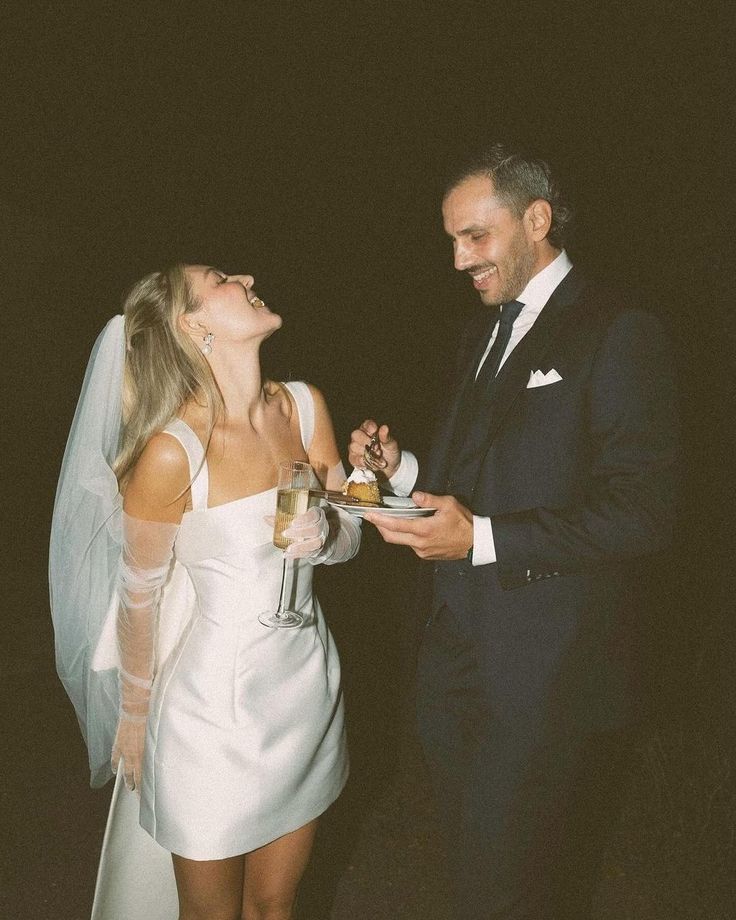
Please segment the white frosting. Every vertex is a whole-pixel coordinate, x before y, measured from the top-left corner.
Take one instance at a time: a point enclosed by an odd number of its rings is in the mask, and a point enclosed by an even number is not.
[[[372,484],[377,481],[374,473],[367,469],[354,468],[347,480],[349,482],[364,484]]]

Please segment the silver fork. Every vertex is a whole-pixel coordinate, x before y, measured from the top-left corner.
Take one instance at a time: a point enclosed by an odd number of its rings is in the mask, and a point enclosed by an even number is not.
[[[374,472],[382,470],[387,466],[387,462],[381,452],[380,442],[377,430],[364,449],[363,459],[367,468]],[[375,453],[378,446],[379,453]]]

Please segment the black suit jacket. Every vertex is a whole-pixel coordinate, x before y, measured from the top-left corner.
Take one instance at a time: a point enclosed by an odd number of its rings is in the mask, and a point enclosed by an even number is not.
[[[673,365],[665,335],[657,319],[588,282],[574,268],[557,288],[532,327],[501,368],[486,412],[473,423],[483,428],[471,495],[462,496],[473,512],[491,518],[497,557],[495,564],[473,567],[465,561],[434,564],[434,610],[446,603],[489,650],[489,679],[499,681],[512,693],[537,695],[548,706],[551,686],[562,689],[563,706],[586,712],[595,725],[629,708],[631,664],[643,579],[657,564],[656,557],[672,540],[679,455]],[[474,373],[483,347],[477,322],[467,329],[460,351],[456,387],[442,416],[420,486],[428,491],[445,495],[452,461],[448,448],[466,380]],[[556,369],[562,380],[545,386],[526,388],[531,371]]]

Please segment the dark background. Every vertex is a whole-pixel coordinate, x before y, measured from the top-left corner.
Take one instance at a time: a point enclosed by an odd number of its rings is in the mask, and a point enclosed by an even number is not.
[[[730,18],[725,4],[618,5],[607,14],[571,7],[523,17],[488,3],[449,4],[430,19],[426,9],[400,4],[262,6],[243,4],[132,9],[103,4],[35,5],[6,21],[3,58],[4,142],[2,190],[3,279],[5,523],[3,698],[11,731],[4,805],[10,808],[9,865],[22,864],[17,891],[64,859],[61,851],[79,854],[83,886],[89,886],[98,832],[79,829],[61,804],[29,819],[27,803],[63,773],[77,807],[101,820],[105,803],[83,790],[84,758],[68,704],[55,680],[46,586],[46,544],[58,468],[90,347],[107,318],[119,310],[124,289],[143,274],[177,259],[255,274],[258,292],[284,317],[284,329],[266,345],[264,360],[272,376],[311,380],[325,391],[343,451],[351,428],[368,415],[389,421],[405,446],[422,448],[432,426],[432,408],[446,380],[457,332],[478,301],[467,280],[454,271],[438,213],[442,173],[455,154],[497,138],[531,144],[558,168],[579,214],[570,254],[587,271],[631,291],[661,318],[671,335],[679,370],[686,463],[685,500],[675,562],[656,612],[658,661],[652,722],[656,733],[690,739],[676,781],[692,779],[692,750],[705,751],[704,774],[717,773],[715,800],[705,778],[694,794],[712,802],[703,833],[720,847],[733,737],[734,608],[730,527],[733,490],[729,443],[734,370],[730,247],[734,188],[727,169],[734,100],[727,83]],[[324,573],[322,592],[344,660],[356,779],[343,819],[354,835],[382,783],[394,768],[406,729],[414,637],[412,556],[387,550],[368,532],[362,557],[340,571]]]

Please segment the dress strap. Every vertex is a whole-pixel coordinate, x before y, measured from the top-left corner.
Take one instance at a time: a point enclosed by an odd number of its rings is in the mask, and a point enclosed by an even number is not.
[[[302,381],[291,381],[283,383],[294,399],[299,416],[301,438],[304,449],[308,452],[314,435],[315,419],[314,400],[308,385]]]
[[[164,433],[170,434],[180,442],[188,457],[191,485],[192,511],[206,510],[208,498],[208,471],[204,449],[199,439],[192,429],[182,419],[175,419],[163,429]]]

